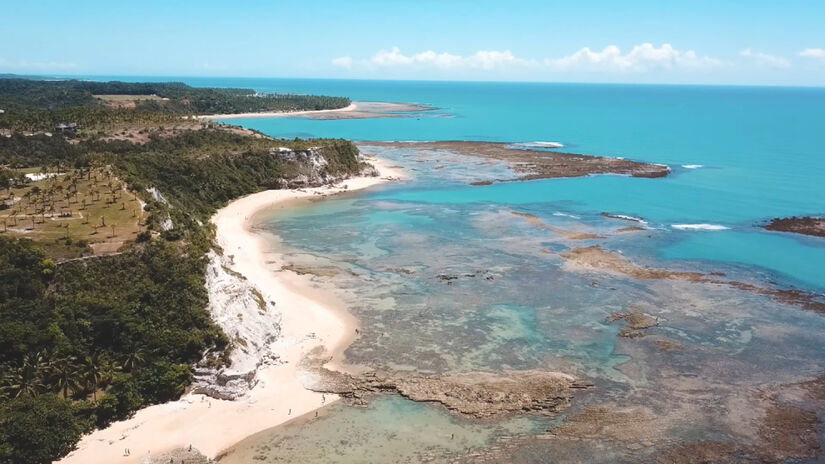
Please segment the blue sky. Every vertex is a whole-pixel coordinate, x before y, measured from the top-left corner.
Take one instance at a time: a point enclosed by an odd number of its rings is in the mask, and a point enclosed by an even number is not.
[[[580,0],[576,1],[392,0],[219,1],[182,2],[174,1],[9,1],[4,4],[0,22],[0,72],[74,75],[218,76],[532,81],[800,85],[825,85],[825,1],[741,1],[652,1]]]

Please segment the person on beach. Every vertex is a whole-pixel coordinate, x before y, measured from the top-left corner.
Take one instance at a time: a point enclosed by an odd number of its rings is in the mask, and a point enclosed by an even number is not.
[[[289,408],[288,415],[291,415],[291,408]]]
[[[325,404],[325,396],[326,395],[322,394],[322,404]]]

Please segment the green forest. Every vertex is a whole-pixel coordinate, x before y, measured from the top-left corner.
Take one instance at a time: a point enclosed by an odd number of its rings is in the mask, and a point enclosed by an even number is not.
[[[0,114],[0,129],[7,128],[32,131],[53,129],[56,124],[72,122],[88,127],[109,119],[138,122],[144,118],[172,121],[180,116],[210,114],[229,114],[271,111],[293,111],[335,109],[346,107],[351,103],[348,98],[310,95],[280,94],[259,94],[251,89],[223,88],[201,88],[173,82],[157,83],[98,82],[74,80],[40,80],[17,78],[0,78],[0,107],[4,112]]]
[[[83,169],[92,166],[108,166],[145,204],[145,230],[115,253],[61,261],[47,253],[43,243],[0,233],[0,464],[46,464],[70,451],[83,433],[125,418],[141,407],[178,398],[192,381],[195,362],[224,363],[231,344],[209,317],[205,284],[206,254],[214,245],[209,218],[217,209],[237,197],[279,185],[278,180],[292,178],[307,167],[276,155],[280,146],[301,149],[315,146],[328,162],[323,173],[332,176],[355,175],[363,169],[356,146],[344,140],[275,140],[252,133],[238,133],[217,124],[199,124],[173,134],[158,131],[156,127],[133,127],[151,133],[145,143],[106,139],[105,135],[74,138],[42,134],[22,134],[14,130],[0,139],[0,189],[26,180],[19,175],[25,169]],[[101,110],[85,97],[100,90],[92,83],[72,82],[56,92],[66,97],[24,98],[38,86],[26,81],[21,94],[9,96],[9,86],[3,90],[3,103],[11,101],[49,115],[58,107],[81,114],[96,114]],[[182,84],[139,84],[103,83],[105,92],[148,92],[185,95],[192,89]],[[138,111],[161,118],[166,114],[153,110],[123,109],[119,112]],[[212,91],[232,99],[246,91]],[[146,190],[151,186],[164,194],[160,202]],[[162,228],[160,224],[169,218],[174,227]]]

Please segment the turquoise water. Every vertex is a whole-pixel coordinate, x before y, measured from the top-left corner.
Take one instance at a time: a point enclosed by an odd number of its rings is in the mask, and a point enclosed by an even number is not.
[[[462,187],[397,193],[396,198],[414,201],[522,203],[564,201],[571,212],[610,212],[640,216],[657,225],[709,223],[728,227],[739,233],[672,231],[672,239],[679,244],[660,250],[664,256],[685,259],[711,259],[759,266],[778,273],[790,283],[825,289],[825,272],[819,272],[815,263],[825,260],[825,247],[820,240],[782,239],[757,228],[760,223],[777,216],[825,214],[825,151],[818,135],[825,126],[825,88],[787,88],[547,84],[264,80],[192,81],[200,85],[249,85],[259,90],[347,95],[354,99],[428,103],[441,109],[415,118],[323,121],[300,119],[250,119],[232,122],[283,137],[340,137],[359,140],[476,140],[517,142],[560,141],[570,152],[615,156],[671,165],[674,173],[667,179],[642,180],[610,176],[592,178],[505,184],[481,188]],[[702,165],[696,170],[681,166]]]
[[[491,456],[486,462],[646,462],[671,444],[701,440],[729,440],[758,445],[755,429],[772,387],[814,378],[825,372],[825,316],[732,286],[701,284],[680,280],[634,279],[626,275],[577,267],[564,257],[572,248],[598,245],[639,266],[725,274],[725,278],[767,288],[795,287],[814,292],[825,290],[825,239],[764,231],[759,225],[776,216],[825,214],[825,149],[818,137],[825,124],[825,89],[230,79],[183,79],[194,85],[253,87],[257,90],[345,95],[354,99],[429,103],[440,109],[410,118],[318,121],[294,118],[231,120],[277,137],[340,137],[362,140],[472,140],[517,142],[556,141],[572,152],[623,157],[670,165],[673,174],[661,180],[606,176],[469,186],[471,181],[514,177],[508,167],[426,150],[362,148],[404,167],[413,179],[283,212],[264,219],[262,224],[281,236],[285,260],[306,269],[323,268],[314,282],[334,288],[362,324],[361,336],[346,351],[348,361],[373,368],[434,374],[458,372],[538,369],[559,370],[594,382],[595,390],[576,396],[571,409],[553,420],[561,425],[589,406],[632,412],[645,419],[617,427],[623,434],[583,428],[575,440],[535,438],[551,425],[547,417],[519,416],[483,421],[458,418],[439,407],[380,396],[361,409],[336,403],[320,417],[267,431],[240,443],[225,462],[474,462],[468,452]],[[648,314],[658,323],[636,339],[620,336],[627,323],[609,320],[611,315],[627,311]],[[643,217],[649,228],[640,232],[619,232],[635,223],[603,217],[602,212]],[[673,225],[710,224],[721,230],[680,230]],[[536,226],[513,212],[532,214],[547,226]],[[575,241],[566,233],[589,233],[599,238]]]

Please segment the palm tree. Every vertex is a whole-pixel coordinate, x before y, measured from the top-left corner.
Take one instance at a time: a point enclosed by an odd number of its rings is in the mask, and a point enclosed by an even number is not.
[[[143,364],[145,360],[142,350],[136,350],[132,349],[129,353],[123,363],[123,368],[129,372],[133,372]]]
[[[81,374],[79,367],[76,363],[77,359],[73,356],[68,356],[55,360],[52,364],[52,374],[55,380],[55,385],[58,390],[62,390],[63,397],[67,399],[69,387],[74,390],[78,385],[78,379]]]
[[[86,383],[86,388],[91,390],[93,394],[93,401],[96,402],[96,393],[102,377],[102,359],[99,353],[95,353],[90,356],[86,356],[84,359],[82,369],[84,380]]]
[[[39,352],[34,355],[27,354],[24,358],[22,365],[7,374],[5,380],[5,389],[9,396],[16,398],[22,396],[35,396],[48,390],[47,386],[43,382],[47,369],[47,364],[43,352]]]

